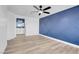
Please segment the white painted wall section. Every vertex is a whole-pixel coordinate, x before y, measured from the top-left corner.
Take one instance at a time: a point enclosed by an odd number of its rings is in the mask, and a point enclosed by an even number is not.
[[[29,17],[27,17],[25,23],[26,32],[26,36],[33,35],[39,35],[39,18]]]
[[[7,39],[10,40],[16,37],[16,19],[15,15],[9,12],[6,14],[8,14],[6,18],[8,19],[7,22]]]
[[[4,6],[0,6],[0,54],[3,53],[7,45],[7,21],[6,23],[7,19],[5,17],[5,16],[4,12],[5,14]]]
[[[1,20],[5,20],[0,18],[0,49],[0,53],[3,53],[6,47],[7,43],[7,29],[6,31],[7,26],[5,22],[6,21],[1,21]]]
[[[16,28],[16,34],[25,34],[25,28]]]

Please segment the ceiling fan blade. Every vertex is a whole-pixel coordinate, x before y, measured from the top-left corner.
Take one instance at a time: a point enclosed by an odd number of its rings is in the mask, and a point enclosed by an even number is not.
[[[36,6],[32,6],[35,8],[38,10],[40,9]]]
[[[51,8],[50,6],[48,7],[43,9],[43,10],[47,10]]]
[[[42,8],[42,5],[38,6],[41,8]]]
[[[49,12],[45,12],[43,13],[50,14],[50,12]]]

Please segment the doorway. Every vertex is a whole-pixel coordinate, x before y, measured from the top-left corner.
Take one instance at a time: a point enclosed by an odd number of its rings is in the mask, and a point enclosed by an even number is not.
[[[23,18],[16,18],[16,34],[21,34],[25,35],[25,19]]]

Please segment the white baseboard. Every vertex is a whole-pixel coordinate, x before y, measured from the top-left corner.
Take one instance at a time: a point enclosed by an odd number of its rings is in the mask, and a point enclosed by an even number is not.
[[[68,42],[61,40],[51,37],[45,35],[39,34],[39,35],[50,39],[53,40],[66,44],[73,47],[79,48],[79,46]]]

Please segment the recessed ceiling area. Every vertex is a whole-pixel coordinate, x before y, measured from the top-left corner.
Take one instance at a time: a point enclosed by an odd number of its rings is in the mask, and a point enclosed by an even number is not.
[[[7,10],[17,15],[24,16],[33,16],[34,18],[34,16],[42,18],[40,17],[44,17],[58,12],[63,10],[76,6],[74,5],[51,5],[50,4],[51,8],[52,9],[46,10],[51,13],[50,14],[46,14],[42,13],[41,16],[37,15],[39,14],[32,11],[37,11],[33,6],[33,5],[7,5]],[[43,5],[43,8],[45,8],[49,6],[49,5]],[[35,5],[35,6],[39,7],[39,5]]]

